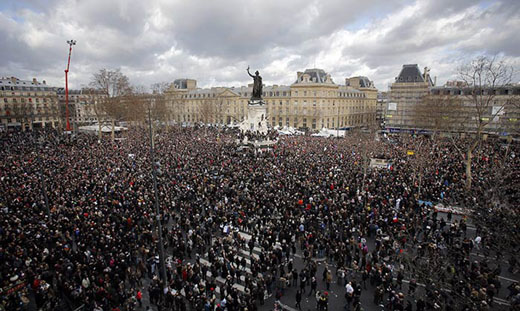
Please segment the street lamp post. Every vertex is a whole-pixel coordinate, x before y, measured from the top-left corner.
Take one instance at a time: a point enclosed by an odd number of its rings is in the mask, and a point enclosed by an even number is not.
[[[149,116],[149,121],[150,147],[150,156],[152,164],[153,185],[154,191],[154,196],[155,202],[154,202],[156,214],[157,229],[158,233],[159,252],[160,270],[161,278],[164,283],[163,285],[165,289],[168,283],[166,273],[165,262],[164,247],[162,239],[162,235],[161,214],[159,204],[158,190],[157,183],[157,171],[155,159],[154,149],[154,141],[152,129],[151,104],[148,108]]]
[[[66,131],[71,131],[69,117],[69,113],[68,86],[68,74],[70,65],[70,61],[72,49],[72,46],[76,44],[76,40],[69,40],[68,39],[67,44],[69,44],[69,50],[67,67],[65,70],[65,87],[66,115]]]

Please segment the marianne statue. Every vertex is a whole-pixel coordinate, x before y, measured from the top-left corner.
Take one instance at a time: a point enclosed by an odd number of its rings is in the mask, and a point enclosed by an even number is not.
[[[253,78],[254,82],[253,86],[253,90],[251,100],[262,100],[262,77],[260,76],[258,71],[255,72],[255,75],[252,75],[249,71],[249,67],[248,65],[247,71],[249,75]]]

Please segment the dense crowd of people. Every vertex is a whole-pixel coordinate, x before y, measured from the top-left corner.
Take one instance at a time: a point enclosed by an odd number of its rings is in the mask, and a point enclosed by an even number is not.
[[[315,298],[317,310],[328,310],[331,282],[344,287],[342,302],[346,310],[362,310],[361,296],[369,287],[373,293],[373,303],[389,310],[491,310],[499,307],[494,300],[502,287],[511,310],[520,306],[520,285],[514,282],[504,287],[499,278],[504,269],[499,263],[507,261],[507,272],[518,275],[519,212],[513,208],[519,199],[520,147],[493,140],[482,142],[473,161],[473,187],[466,190],[463,154],[465,140],[454,141],[428,137],[397,136],[393,137],[353,134],[341,139],[328,139],[305,136],[279,137],[270,131],[269,139],[278,141],[269,150],[240,149],[238,143],[245,137],[233,129],[175,128],[157,132],[154,138],[156,158],[160,166],[158,191],[163,229],[162,235],[167,255],[167,283],[160,279],[149,139],[145,130],[132,129],[115,143],[86,134],[62,135],[50,130],[1,133],[0,164],[0,244],[1,308],[8,310],[26,310],[32,303],[40,310],[146,310],[151,307],[163,310],[259,310],[271,295],[284,302],[290,289],[296,289],[296,297],[290,299],[292,307],[301,308],[302,295]],[[476,232],[468,232],[468,218],[436,213],[431,202],[478,211],[481,219],[475,220]],[[388,159],[385,168],[370,168],[370,158]],[[147,296],[152,305],[143,305],[143,296]],[[262,139],[261,135],[253,134],[249,140]]]

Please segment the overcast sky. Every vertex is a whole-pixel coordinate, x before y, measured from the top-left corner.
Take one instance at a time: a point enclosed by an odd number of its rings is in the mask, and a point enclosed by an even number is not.
[[[76,39],[77,43],[73,50],[69,79],[71,87],[76,88],[87,85],[95,72],[102,68],[113,69],[120,68],[135,85],[146,86],[156,82],[171,82],[177,78],[195,78],[200,86],[240,86],[251,82],[245,70],[249,64],[252,70],[259,70],[265,84],[292,84],[296,78],[296,72],[311,68],[321,68],[330,73],[336,83],[343,84],[345,77],[360,75],[368,76],[380,90],[385,90],[398,74],[403,64],[417,63],[421,69],[426,66],[431,67],[431,76],[437,76],[438,84],[457,77],[457,66],[481,54],[493,55],[498,54],[518,67],[520,63],[520,1],[434,0],[407,1],[401,0],[249,0],[137,0],[0,0],[0,75],[29,79],[47,80],[48,84],[63,86],[68,49],[67,39]]]

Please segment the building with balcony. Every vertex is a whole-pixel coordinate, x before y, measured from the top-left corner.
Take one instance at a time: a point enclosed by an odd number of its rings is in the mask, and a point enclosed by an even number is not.
[[[88,88],[84,88],[80,90],[74,89],[69,91],[69,118],[72,127],[77,128],[77,126],[97,123],[99,118],[103,120],[106,119],[106,114],[103,110],[99,108],[102,100],[108,96],[101,91]],[[59,103],[60,119],[65,120],[66,115],[65,104],[66,106],[65,94],[65,90],[62,88],[58,88],[57,91]]]
[[[24,130],[49,126],[63,128],[65,124],[66,113],[65,110],[65,89],[47,85],[46,81],[39,82],[35,77],[33,80],[22,80],[15,77],[0,78],[0,129],[17,128]],[[95,110],[95,105],[106,96],[99,91],[88,89],[80,90],[69,90],[69,118],[71,126],[96,123],[98,119]]]
[[[4,130],[11,127],[20,128],[24,130],[37,127],[56,126],[61,122],[58,101],[57,87],[48,86],[45,81],[40,82],[35,79],[31,81],[21,80],[15,77],[0,78],[0,127]]]

